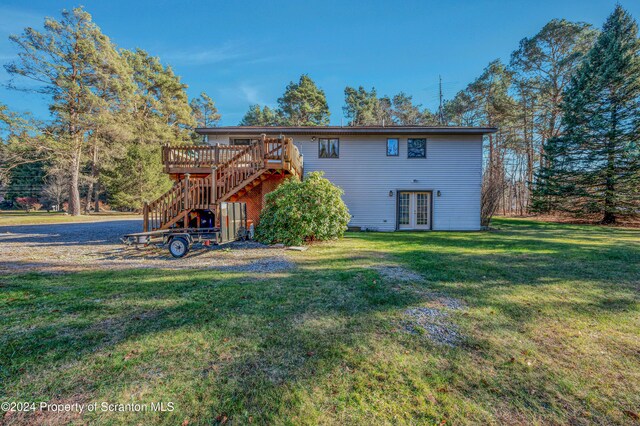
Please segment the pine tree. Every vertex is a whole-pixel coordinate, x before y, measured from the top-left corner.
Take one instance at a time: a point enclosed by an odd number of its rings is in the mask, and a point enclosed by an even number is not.
[[[46,18],[43,32],[27,27],[21,36],[13,35],[9,39],[16,44],[20,51],[18,60],[5,66],[7,71],[14,76],[28,77],[40,84],[38,91],[51,96],[50,110],[55,118],[57,126],[60,130],[58,138],[52,142],[59,160],[65,161],[69,176],[69,213],[73,215],[80,214],[79,178],[84,144],[89,133],[95,129],[96,111],[106,107],[106,102],[99,94],[98,88],[106,84],[117,83],[118,79],[114,77],[114,64],[117,60],[118,55],[113,44],[92,21],[91,15],[81,8],[76,8],[70,11],[64,10],[60,21]]]
[[[195,125],[185,86],[169,67],[163,66],[157,58],[151,56],[143,50],[138,49],[134,51],[122,50],[122,55],[132,70],[134,88],[131,95],[130,104],[123,127],[127,127],[128,137],[123,134],[119,144],[114,147],[114,162],[102,171],[102,176],[109,193],[109,200],[114,207],[141,209],[143,201],[150,201],[156,198],[169,188],[171,184],[170,180],[162,170],[161,151],[163,145],[179,145],[191,142],[190,130]]]
[[[284,95],[278,99],[278,108],[274,110],[266,106],[262,108],[256,104],[251,106],[239,124],[243,126],[305,126],[328,125],[330,113],[324,91],[318,88],[308,75],[303,74],[297,83],[292,82],[286,87]]]
[[[345,105],[343,108],[343,112],[346,118],[350,120],[349,126],[359,126],[382,125],[384,121],[388,125],[393,125],[390,114],[386,114],[374,87],[369,92],[361,86],[357,89],[347,86],[344,91],[345,97]]]
[[[413,103],[413,97],[403,92],[400,92],[392,98],[392,116],[394,124],[403,125],[437,125],[437,118],[426,108],[423,109],[421,105]]]
[[[283,119],[279,111],[275,111],[267,106],[261,107],[257,104],[251,106],[239,124],[241,126],[276,126],[281,124]]]
[[[540,195],[550,197],[552,208],[577,213],[600,213],[604,224],[615,223],[619,215],[636,214],[640,211],[640,149],[638,142],[640,135],[640,43],[637,37],[637,24],[619,4],[605,23],[601,33],[579,67],[565,94],[562,109],[564,114],[562,124],[566,131],[562,136],[549,140],[545,147],[548,164],[539,173],[540,184],[537,190]]]
[[[204,92],[202,92],[199,97],[192,99],[190,105],[193,111],[194,118],[196,123],[196,127],[212,127],[217,125],[221,118],[215,103],[210,96],[209,96]]]
[[[203,91],[200,96],[191,100],[190,105],[192,109],[196,127],[214,127],[219,123],[221,116],[219,113],[214,101]],[[208,139],[206,135],[203,136],[198,134],[194,131],[192,134],[192,139],[197,142],[200,141],[206,143]]]
[[[436,125],[437,121],[435,116],[426,108],[414,103],[411,95],[401,92],[391,98],[386,96],[378,98],[374,87],[369,92],[361,86],[357,89],[346,86],[345,91],[345,105],[343,109],[344,115],[350,120],[349,125],[354,126],[381,125]]]
[[[592,29],[591,25],[585,23],[554,19],[549,22],[533,37],[521,39],[518,49],[512,53],[510,67],[519,74],[517,78],[521,84],[534,92],[538,99],[536,105],[536,115],[537,129],[543,142],[559,135],[561,131],[561,108],[562,96],[582,58],[591,47],[597,32]]]
[[[325,125],[329,124],[329,118],[330,114],[328,105],[324,91],[317,87],[313,80],[305,74],[300,77],[298,83],[291,82],[287,87],[282,97],[278,99],[278,105],[283,117],[283,124],[290,126],[304,126]]]

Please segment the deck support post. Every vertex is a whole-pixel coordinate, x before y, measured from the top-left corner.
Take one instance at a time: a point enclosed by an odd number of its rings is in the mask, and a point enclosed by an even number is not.
[[[287,139],[286,138],[282,138],[280,139],[281,145],[281,150],[280,148],[281,154],[281,170],[284,174],[285,166],[286,146]]]
[[[210,211],[213,207],[214,213],[214,224],[213,222],[214,227],[217,226],[219,219],[219,209],[217,205],[217,165],[213,165],[211,175],[211,184],[210,205],[209,207]]]
[[[143,204],[143,232],[148,232],[149,230],[149,210],[148,203],[145,201]]]
[[[190,203],[189,205],[190,181],[190,175],[191,174],[187,173],[184,175],[185,179],[185,193],[183,199],[184,197],[184,210],[189,209]]]
[[[211,191],[210,204],[216,204],[217,200],[217,166],[213,165],[215,166],[212,166],[211,179]]]

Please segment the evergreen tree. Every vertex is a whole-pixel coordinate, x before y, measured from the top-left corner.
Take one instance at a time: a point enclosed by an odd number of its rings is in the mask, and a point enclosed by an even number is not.
[[[170,66],[163,66],[159,59],[151,56],[141,48],[134,51],[123,50],[122,54],[133,71],[134,87],[132,100],[133,112],[130,121],[136,128],[134,133],[135,139],[142,143],[151,143],[159,146],[167,144],[184,144],[190,141],[190,129],[194,128],[195,122],[186,92],[187,86],[181,82],[180,77],[175,74]]]
[[[251,106],[239,124],[241,126],[276,126],[282,123],[283,119],[279,111],[275,111],[267,106],[262,107],[256,104]]]
[[[95,109],[93,113],[94,123],[94,128],[87,136],[86,150],[87,163],[83,170],[83,179],[86,183],[86,198],[84,206],[85,213],[89,213],[93,198],[95,212],[100,210],[99,201],[103,183],[101,179],[101,170],[113,162],[117,145],[122,141],[131,141],[131,133],[130,113],[134,105],[135,91],[134,71],[123,56],[119,54],[113,61],[114,79],[97,85],[97,93],[100,98],[106,101],[104,107]],[[61,181],[56,174],[55,184]],[[59,164],[54,169],[60,170]]]
[[[519,99],[517,111],[520,118],[522,141],[520,150],[526,158],[526,187],[527,201],[530,201],[534,182],[534,170],[543,166],[545,141],[561,134],[562,130],[561,123],[562,113],[561,106],[563,95],[584,55],[591,47],[597,33],[590,24],[555,19],[548,22],[535,36],[522,39],[518,49],[512,53],[510,66],[514,74],[514,81]],[[542,206],[541,202],[537,202],[538,206]]]
[[[239,124],[242,126],[304,126],[325,125],[329,124],[329,117],[330,113],[324,92],[316,86],[314,82],[306,74],[301,76],[298,83],[291,82],[286,88],[285,93],[278,100],[278,109],[274,110],[266,106],[262,108],[258,104],[251,106]]]
[[[133,80],[133,88],[129,108],[120,143],[114,146],[114,162],[102,171],[102,176],[109,193],[109,201],[116,207],[140,209],[145,201],[154,200],[170,187],[171,181],[162,169],[161,150],[163,145],[177,145],[190,143],[191,139],[190,131],[194,126],[194,118],[187,98],[186,87],[174,73],[172,69],[161,64],[158,58],[153,57],[143,50],[138,49],[134,51],[122,50],[122,55],[131,69]]]
[[[0,124],[4,126],[9,126],[12,120],[10,113],[9,115],[8,107],[0,102]]]
[[[103,171],[104,179],[109,195],[109,204],[116,208],[141,210],[144,201],[148,202],[156,199],[171,187],[171,182],[164,170],[158,147],[151,144],[145,144],[139,141],[124,146],[125,152],[118,160],[114,168]]]
[[[328,105],[324,91],[318,88],[311,78],[305,74],[300,77],[298,83],[291,82],[287,87],[282,97],[278,99],[278,103],[283,119],[283,125],[294,126],[303,126],[328,125],[330,113]]]
[[[10,182],[10,176],[12,164],[11,147],[9,145],[10,135],[13,131],[16,119],[14,114],[10,112],[7,106],[1,103],[0,104],[0,189],[4,188],[4,186]],[[6,133],[7,137],[3,137]]]
[[[10,199],[23,196],[36,197],[42,187],[45,168],[51,161],[53,156],[48,139],[39,132],[40,123],[28,115],[24,115],[11,111],[4,105],[0,103],[0,192]]]
[[[390,114],[385,110],[381,101],[377,96],[375,88],[368,92],[361,85],[357,90],[347,86],[344,91],[345,97],[345,105],[343,108],[343,112],[346,118],[350,120],[349,126],[361,126],[382,125],[384,121],[388,125],[393,124]]]
[[[11,170],[9,177],[9,181],[6,187],[6,198],[10,200],[20,197],[39,197],[44,185],[45,171],[45,163],[42,161],[38,162],[32,162],[20,164]]]
[[[402,92],[400,92],[392,98],[392,112],[393,122],[398,125],[437,125],[437,118],[426,108],[422,109],[423,106],[414,104],[412,96]]]
[[[436,125],[437,121],[433,114],[426,108],[422,108],[422,106],[414,104],[411,96],[401,92],[390,99],[386,96],[378,98],[374,87],[368,93],[361,85],[357,90],[350,87],[345,87],[345,105],[343,108],[344,115],[350,120],[349,125],[356,126],[379,125]]]
[[[467,89],[459,92],[455,95],[453,99],[449,100],[444,103],[444,110],[445,122],[457,126],[473,126],[480,121],[480,113],[474,98]]]
[[[190,105],[193,111],[196,127],[213,127],[217,125],[221,118],[214,101],[203,91],[200,96],[191,100]]]
[[[602,213],[602,224],[615,223],[619,215],[638,214],[640,207],[640,113],[640,43],[637,37],[637,24],[619,4],[605,23],[601,33],[579,67],[565,94],[562,107],[564,134],[547,142],[546,147],[546,157],[549,163],[539,172],[540,184],[537,190],[542,199],[550,196],[553,203],[552,208],[578,213]]]
[[[190,105],[192,109],[196,127],[213,127],[217,125],[221,118],[214,101],[204,92],[202,92],[199,97],[192,99]],[[201,141],[205,143],[209,140],[206,135],[199,135],[194,131],[192,134],[192,139],[197,142]]]
[[[16,44],[20,51],[16,61],[5,66],[10,74],[29,78],[40,84],[39,91],[52,97],[50,109],[60,130],[59,137],[54,141],[56,154],[59,160],[64,161],[69,174],[69,213],[76,215],[80,214],[80,204],[79,181],[83,147],[87,136],[95,127],[95,111],[106,107],[106,101],[98,94],[98,88],[106,84],[117,83],[118,78],[114,78],[114,64],[117,60],[118,55],[112,43],[92,20],[90,14],[78,7],[70,11],[63,10],[61,20],[45,19],[43,32],[27,27],[21,36],[13,35],[9,39]]]
[[[589,24],[555,19],[546,24],[534,37],[521,39],[518,49],[511,54],[511,70],[518,72],[518,79],[538,96],[536,120],[537,130],[541,136],[543,141],[560,134],[562,96],[584,55],[592,46],[596,33]]]

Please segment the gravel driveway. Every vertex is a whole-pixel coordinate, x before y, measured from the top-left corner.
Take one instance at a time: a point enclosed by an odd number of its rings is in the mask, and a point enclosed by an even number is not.
[[[264,273],[281,271],[295,266],[283,249],[270,248],[254,242],[238,242],[223,246],[226,249],[214,248],[192,251],[182,259],[173,259],[166,248],[147,247],[138,249],[124,246],[120,240],[121,235],[141,231],[142,225],[141,220],[108,219],[103,221],[88,223],[74,223],[34,225],[0,226],[0,274],[21,271],[62,272],[97,269],[126,269],[149,268],[177,269],[192,268]]]

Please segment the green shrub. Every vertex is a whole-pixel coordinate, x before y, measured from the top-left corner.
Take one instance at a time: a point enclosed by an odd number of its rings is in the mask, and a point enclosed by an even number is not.
[[[313,172],[306,176],[303,182],[293,178],[288,179],[265,197],[265,206],[261,213],[258,225],[256,229],[256,239],[267,244],[281,243],[289,245],[296,245],[311,241],[319,241],[337,238],[342,236],[350,219],[350,214],[341,197],[343,191],[323,177],[323,172]]]

